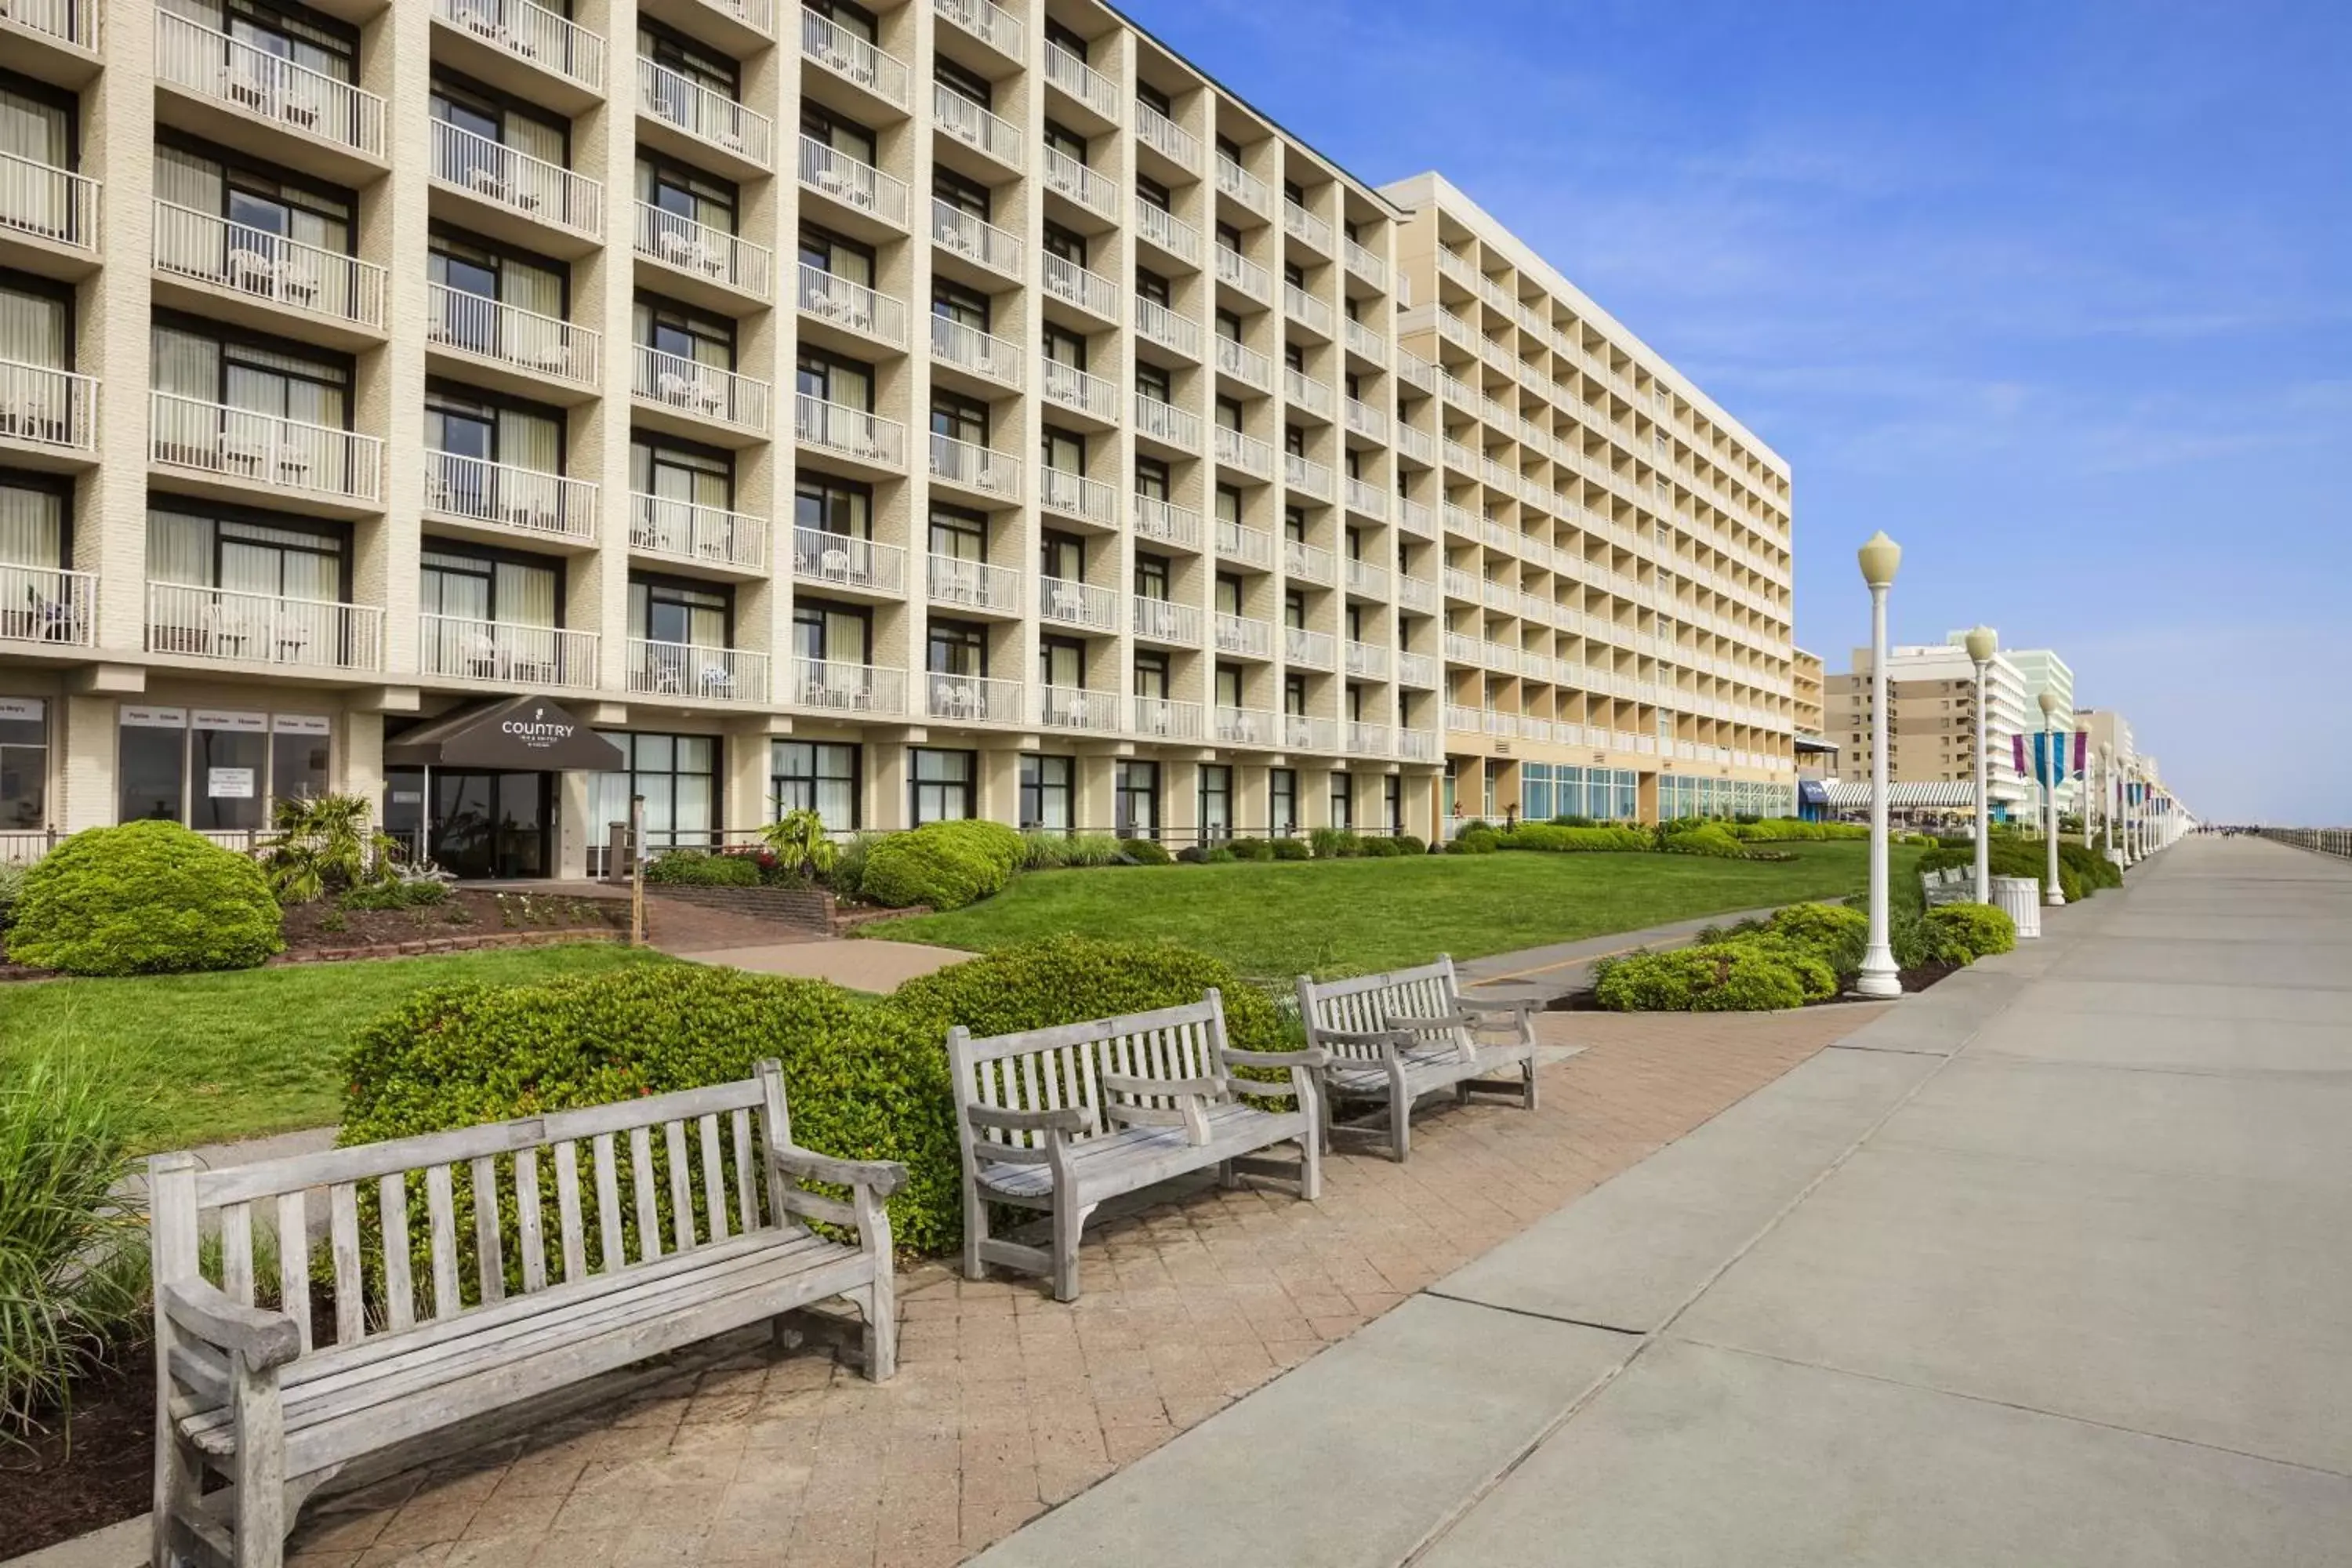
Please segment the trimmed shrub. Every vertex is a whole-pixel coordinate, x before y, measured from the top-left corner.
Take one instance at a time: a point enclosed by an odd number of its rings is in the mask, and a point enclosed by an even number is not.
[[[1708,824],[1698,826],[1681,828],[1662,835],[1660,847],[1667,853],[1743,859],[1749,858],[1749,851],[1721,825]]]
[[[1070,934],[1005,948],[904,983],[887,1002],[936,1046],[952,1025],[961,1024],[977,1037],[1131,1014],[1198,1002],[1210,986],[1221,990],[1231,1044],[1241,1050],[1268,1051],[1285,1049],[1285,1030],[1273,1001],[1220,960],[1174,944],[1108,942]]]
[[[1734,942],[1695,947],[1657,953],[1635,953],[1601,964],[1594,994],[1601,1006],[1619,1011],[1719,1011],[1784,1010],[1801,1006],[1806,999],[1806,984],[1789,957],[1749,943]]]
[[[915,831],[929,834],[982,858],[1007,879],[1021,867],[1025,847],[1019,833],[1007,826],[983,819],[968,819],[933,823]]]
[[[1307,841],[1293,837],[1274,839],[1270,843],[1271,858],[1283,861],[1304,861],[1313,858],[1313,848]]]
[[[1597,852],[1647,852],[1653,847],[1649,836],[1640,829],[1616,826],[1573,826],[1549,823],[1527,823],[1500,837],[1500,848],[1559,853]]]
[[[1470,855],[1496,853],[1503,846],[1503,836],[1485,821],[1475,819],[1459,829],[1448,846],[1448,853]]]
[[[1929,961],[1967,964],[1978,958],[2013,951],[2017,942],[2015,923],[2008,914],[1993,906],[1963,902],[1934,907],[1922,916],[1923,943]]]
[[[753,887],[761,884],[761,868],[753,857],[720,855],[688,850],[669,850],[654,857],[646,867],[645,880],[653,885],[721,887]]]
[[[960,1237],[959,1166],[950,1084],[938,1039],[910,1026],[894,1009],[825,983],[684,964],[634,968],[539,985],[490,988],[460,984],[427,988],[366,1027],[345,1054],[346,1096],[340,1142],[350,1145],[621,1100],[746,1078],[763,1056],[782,1060],[795,1143],[837,1157],[903,1161],[910,1179],[888,1202],[896,1243],[914,1252],[950,1249]],[[457,1233],[463,1248],[472,1247],[470,1184],[461,1185]],[[519,1243],[509,1216],[505,1255],[519,1268]],[[469,1252],[460,1278],[475,1274]]]
[[[15,862],[0,862],[0,932],[5,932],[12,922],[15,906],[21,897],[27,867]]]
[[[866,847],[860,870],[859,893],[869,901],[896,909],[921,903],[941,910],[958,909],[1003,889],[1028,848],[1019,834],[998,824],[976,821],[932,823],[908,832],[888,835]]]
[[[1251,862],[1267,862],[1276,858],[1274,843],[1265,839],[1252,837],[1238,837],[1229,841],[1223,846],[1236,860]]]
[[[1395,858],[1405,852],[1394,838],[1384,836],[1364,836],[1359,839],[1359,853],[1365,858]]]
[[[1400,854],[1405,856],[1423,856],[1429,852],[1427,842],[1412,834],[1400,834],[1393,836],[1392,841],[1397,847]]]
[[[1862,911],[1836,905],[1809,902],[1787,906],[1775,912],[1765,924],[1763,931],[1826,963],[1840,977],[1858,973],[1867,942],[1868,919]]]
[[[1727,826],[1727,831],[1744,842],[1811,842],[1867,839],[1869,831],[1866,825],[1813,822],[1787,817],[1738,822]]]
[[[1165,866],[1171,863],[1172,858],[1167,848],[1157,840],[1146,838],[1134,838],[1118,840],[1120,852],[1129,863],[1140,866]]]
[[[1199,855],[1200,862],[1205,864],[1233,864],[1239,858],[1229,847],[1220,844],[1207,846]]]
[[[27,872],[10,932],[10,956],[16,962],[74,974],[106,975],[252,968],[284,948],[279,908],[257,864],[173,822],[144,821],[78,832]]]

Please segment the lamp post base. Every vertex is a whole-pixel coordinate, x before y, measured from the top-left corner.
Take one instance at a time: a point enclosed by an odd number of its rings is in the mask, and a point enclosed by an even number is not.
[[[2044,907],[2051,908],[2065,907],[2066,901],[2062,889],[2053,886],[2048,891],[2044,900]]]
[[[1882,946],[1868,951],[1858,973],[1854,986],[1855,994],[1865,998],[1888,999],[1899,997],[1902,994],[1898,970],[1890,950]]]

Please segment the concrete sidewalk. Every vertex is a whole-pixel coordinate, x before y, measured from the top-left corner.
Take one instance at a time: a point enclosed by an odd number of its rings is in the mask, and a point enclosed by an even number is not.
[[[2187,842],[2112,892],[2048,920],[2050,937],[1906,1001],[1846,1040],[982,1556],[993,1568],[1085,1562],[1515,1568],[1515,1564],[2345,1563],[2352,1559],[2352,866],[2256,840]]]

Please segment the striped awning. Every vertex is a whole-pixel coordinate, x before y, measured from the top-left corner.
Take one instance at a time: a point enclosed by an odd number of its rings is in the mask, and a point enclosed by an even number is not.
[[[1945,782],[1895,782],[1889,786],[1888,802],[1891,808],[1971,808],[1975,803],[1973,784],[1964,781]],[[1823,784],[1823,805],[1832,809],[1865,809],[1871,805],[1871,787],[1866,782],[1832,781]]]

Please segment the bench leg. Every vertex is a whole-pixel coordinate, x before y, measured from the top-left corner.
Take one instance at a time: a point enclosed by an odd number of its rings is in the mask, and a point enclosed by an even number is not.
[[[1537,1110],[1538,1105],[1538,1095],[1537,1073],[1537,1065],[1532,1056],[1522,1060],[1521,1067],[1523,1077],[1523,1108],[1531,1111]]]
[[[987,1279],[987,1265],[982,1256],[982,1245],[988,1238],[987,1205],[980,1194],[971,1169],[967,1168],[963,1184],[964,1233],[963,1248],[963,1273],[967,1279],[977,1281]]]
[[[1410,1121],[1414,1098],[1400,1066],[1393,1062],[1390,1064],[1391,1092],[1390,1100],[1391,1120],[1390,1134],[1392,1158],[1399,1163],[1406,1163],[1410,1151]]]
[[[890,1379],[895,1370],[896,1344],[894,1252],[887,1205],[867,1186],[853,1188],[853,1203],[861,1241],[875,1271],[870,1285],[858,1295],[865,1320],[864,1344],[866,1372],[870,1382],[880,1383]]]
[[[1228,1160],[1218,1163],[1217,1184],[1220,1189],[1228,1191],[1239,1189],[1241,1183],[1234,1160]]]
[[[1320,1200],[1322,1184],[1321,1157],[1321,1138],[1312,1126],[1309,1131],[1299,1138],[1300,1163],[1299,1196],[1309,1203]]]
[[[289,1524],[286,1506],[283,1414],[276,1372],[248,1370],[240,1355],[231,1357],[231,1396],[236,1447],[232,1468],[235,1490],[233,1568],[282,1568],[284,1541]]]
[[[1065,1192],[1055,1192],[1052,1217],[1052,1290],[1055,1300],[1066,1303],[1075,1300],[1079,1293],[1078,1246],[1086,1211],[1076,1209]]]

